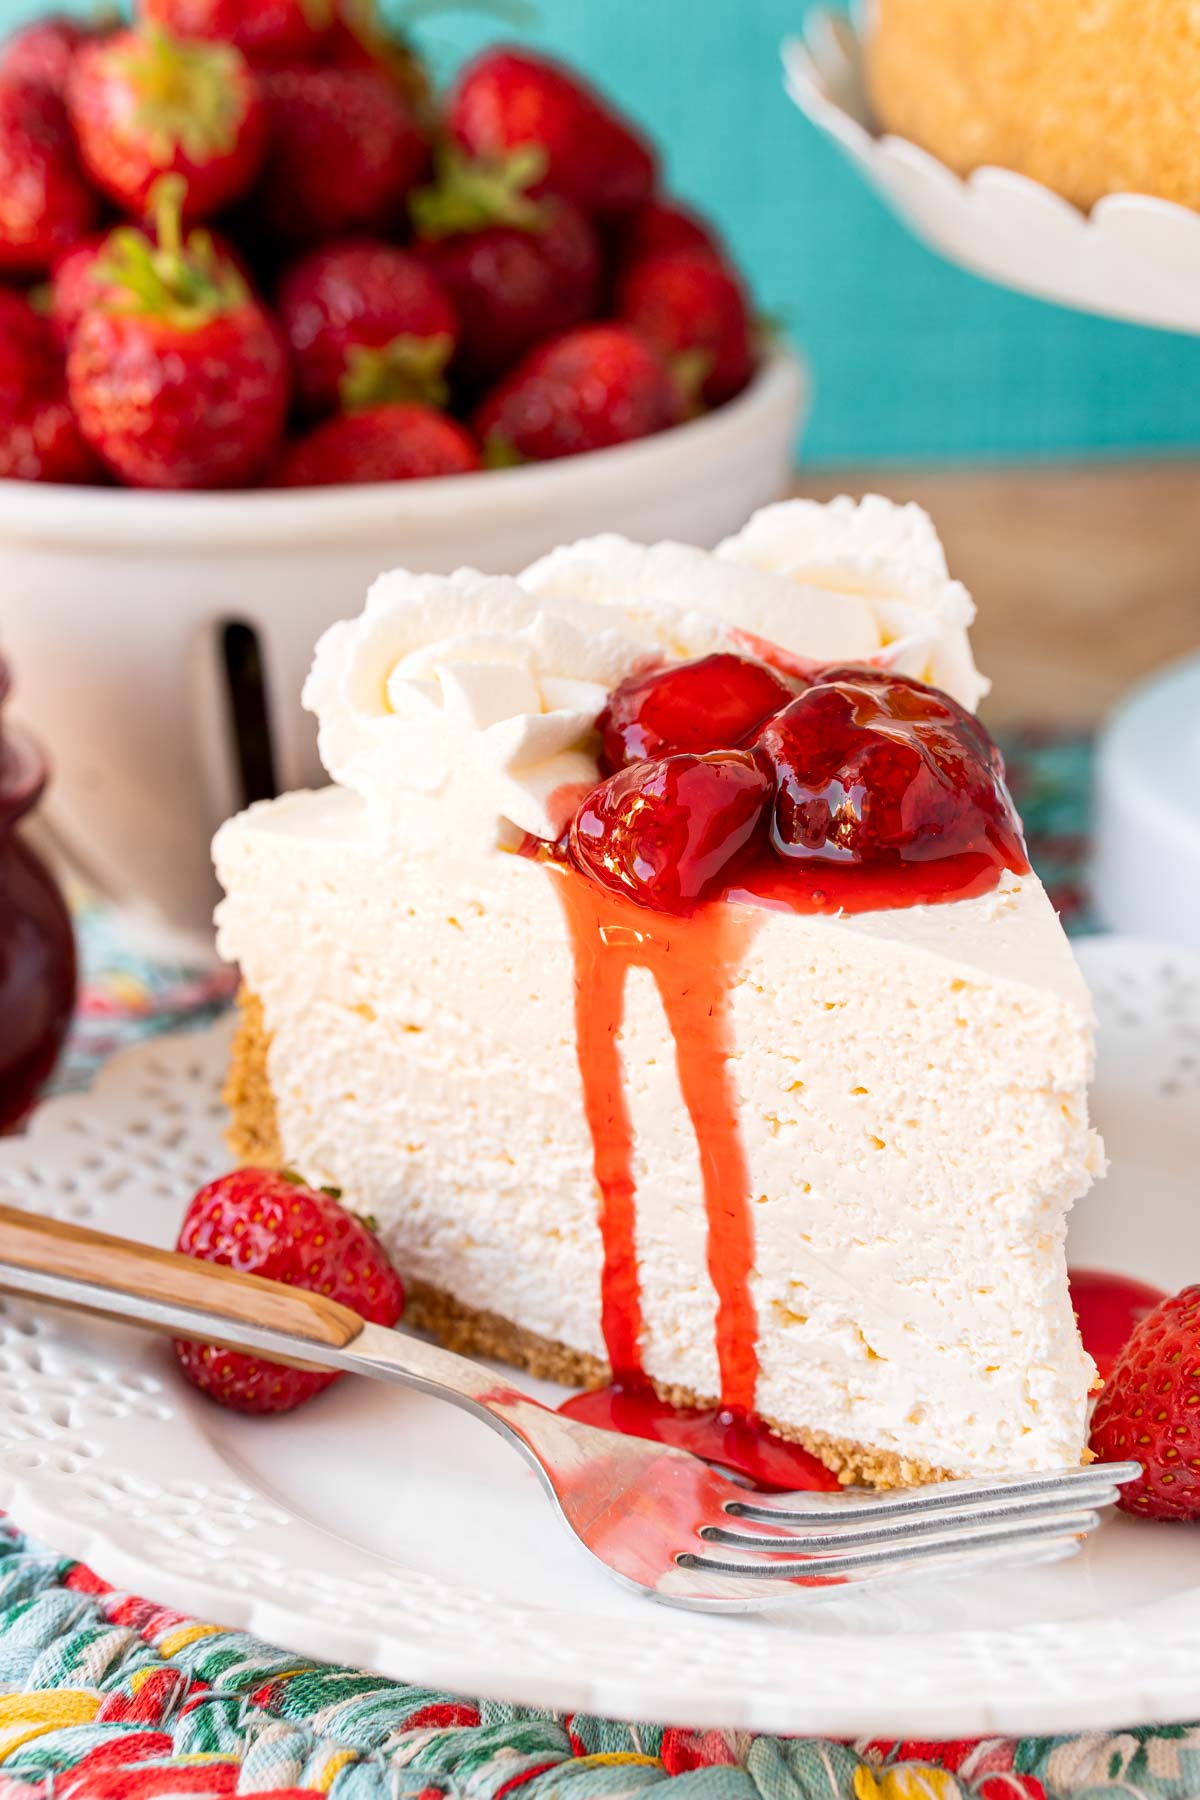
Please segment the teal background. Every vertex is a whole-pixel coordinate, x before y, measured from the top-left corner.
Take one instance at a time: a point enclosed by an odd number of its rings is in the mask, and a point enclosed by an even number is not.
[[[837,153],[790,104],[781,87],[779,45],[804,17],[804,0],[539,0],[540,19],[529,27],[442,12],[443,0],[428,0],[417,32],[440,75],[449,75],[460,55],[501,34],[545,46],[580,64],[652,129],[665,148],[668,178],[678,191],[714,213],[747,268],[763,311],[782,320],[810,357],[816,400],[803,451],[809,464],[882,461],[1060,458],[1177,451],[1200,442],[1200,340],[1088,318],[1002,291],[947,266],[911,239]],[[10,25],[39,10],[30,0],[0,0],[0,23]]]

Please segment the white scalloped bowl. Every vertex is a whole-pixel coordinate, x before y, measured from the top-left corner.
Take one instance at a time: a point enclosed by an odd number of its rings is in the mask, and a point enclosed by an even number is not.
[[[810,121],[833,140],[919,239],[948,259],[998,283],[1078,309],[1166,329],[1200,334],[1200,213],[1145,194],[1118,194],[1105,197],[1087,215],[1049,188],[1011,170],[985,165],[964,179],[924,149],[900,137],[875,132],[862,73],[862,28],[843,16],[819,9],[806,19],[803,38],[786,41],[782,51],[787,92]]]
[[[70,860],[104,894],[157,930],[185,936],[190,951],[208,941],[214,892],[208,848],[212,831],[243,799],[222,649],[225,626],[247,624],[257,636],[265,679],[265,723],[280,789],[320,783],[313,722],[298,702],[316,638],[331,622],[359,611],[367,586],[381,570],[395,565],[442,574],[467,563],[488,572],[513,572],[558,544],[609,529],[646,542],[668,537],[710,545],[739,527],[753,509],[779,496],[789,481],[807,385],[800,359],[776,348],[742,396],[699,420],[627,446],[537,466],[436,480],[304,491],[182,495],[0,482],[0,631],[17,679],[14,709],[44,739],[55,770],[43,818]]]

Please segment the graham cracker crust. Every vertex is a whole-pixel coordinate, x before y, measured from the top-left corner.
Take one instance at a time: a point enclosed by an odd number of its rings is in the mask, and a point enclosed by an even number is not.
[[[450,1349],[471,1357],[502,1361],[539,1378],[578,1388],[600,1388],[612,1378],[609,1366],[600,1359],[531,1332],[494,1313],[465,1305],[447,1292],[405,1277],[407,1297],[405,1324],[428,1333]],[[242,1163],[278,1168],[285,1162],[267,1064],[270,1039],[259,999],[243,987],[238,997],[240,1015],[223,1096],[232,1116],[226,1140]],[[768,1418],[764,1421],[780,1438],[797,1443],[814,1455],[845,1484],[861,1483],[879,1488],[904,1487],[954,1478],[951,1471],[863,1444]],[[718,1400],[683,1388],[654,1383],[659,1398],[677,1407],[715,1408]]]

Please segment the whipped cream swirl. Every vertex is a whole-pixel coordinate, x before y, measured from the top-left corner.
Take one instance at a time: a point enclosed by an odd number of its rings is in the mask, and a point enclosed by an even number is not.
[[[973,611],[965,590],[949,579],[936,535],[920,510],[875,501],[822,507],[799,501],[765,511],[716,555],[678,544],[640,546],[610,535],[556,550],[517,578],[491,577],[467,568],[447,577],[391,572],[374,583],[361,616],[332,627],[319,642],[303,701],[318,716],[321,759],[334,781],[360,794],[381,824],[407,836],[513,845],[525,833],[554,840],[570,819],[580,792],[599,778],[595,723],[611,689],[641,666],[731,648],[753,653],[760,641],[815,661],[871,660],[935,682],[972,707],[984,688],[971,658],[965,630]]]

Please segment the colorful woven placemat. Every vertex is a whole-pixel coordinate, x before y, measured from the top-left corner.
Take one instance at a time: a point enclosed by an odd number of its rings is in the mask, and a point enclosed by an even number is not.
[[[669,1782],[672,1800],[1049,1800],[1070,1795],[1075,1800],[1200,1800],[1200,1725],[1051,1739],[841,1743],[562,1716],[423,1690],[350,1669],[307,1663],[237,1632],[182,1617],[147,1600],[115,1592],[87,1569],[29,1541],[11,1521],[0,1525],[0,1800],[164,1800],[269,1794],[276,1800],[328,1794],[339,1800],[498,1800],[522,1789],[522,1800],[617,1800]],[[80,1017],[57,1085],[83,1086],[102,1059],[140,1036],[210,1019],[229,1001],[230,976],[147,961],[128,944],[104,909],[86,906],[79,917],[85,970]],[[1086,740],[1025,736],[1008,743],[1010,779],[1028,825],[1034,861],[1071,929],[1088,928],[1084,878],[1090,765]]]

